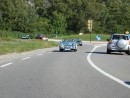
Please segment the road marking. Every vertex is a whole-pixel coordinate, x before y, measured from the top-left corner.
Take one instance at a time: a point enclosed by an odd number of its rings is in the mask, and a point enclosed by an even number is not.
[[[37,56],[40,56],[44,54],[42,54],[37,54]]]
[[[25,60],[30,58],[32,57],[26,57],[20,60]]]
[[[8,63],[1,66],[0,67],[5,67],[10,65],[13,64],[12,62],[10,63]]]
[[[53,52],[48,52],[48,54],[52,53]]]
[[[130,85],[128,85],[125,83],[123,83],[125,82],[115,77],[104,71],[98,67],[92,62],[91,57],[92,52],[93,52],[99,47],[101,46],[95,46],[91,52],[91,53],[88,54],[87,59],[91,66],[104,75],[117,82],[118,83],[119,83],[124,86],[128,88],[130,88]]]

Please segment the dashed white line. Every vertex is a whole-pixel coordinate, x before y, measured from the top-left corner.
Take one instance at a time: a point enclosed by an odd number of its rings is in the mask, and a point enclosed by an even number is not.
[[[1,68],[2,66],[2,68],[10,65],[13,64],[12,62],[10,63],[8,63],[0,66]]]
[[[30,58],[32,57],[26,57],[20,60],[25,60]]]
[[[53,52],[48,52],[49,54]]]
[[[130,88],[130,86],[125,83],[123,83],[125,82],[115,77],[104,71],[95,65],[92,61],[90,57],[91,57],[92,52],[93,52],[100,46],[95,46],[91,52],[91,53],[88,54],[87,59],[91,66],[104,75],[117,82],[118,83],[119,83],[124,86],[128,88]]]
[[[44,54],[42,54],[37,54],[37,56],[40,56]]]

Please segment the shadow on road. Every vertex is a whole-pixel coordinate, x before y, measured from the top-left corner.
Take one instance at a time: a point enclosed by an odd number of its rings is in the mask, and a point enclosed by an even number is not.
[[[69,50],[67,51],[66,49],[66,51],[54,50],[51,52],[74,52]]]
[[[85,52],[88,53],[99,54],[107,54],[104,52]]]
[[[130,85],[130,81],[125,81],[124,83],[128,85]]]
[[[87,53],[97,54],[101,54],[114,55],[124,55],[124,53],[120,52],[122,53],[118,52],[113,52],[110,54],[105,53],[107,52],[100,52],[96,51],[98,52],[95,51],[93,52],[84,52]],[[72,52],[74,51],[69,51],[65,50],[67,51],[54,50],[50,52]]]
[[[101,54],[114,55],[124,55],[124,54],[119,52],[115,52],[110,54],[108,54],[105,52],[84,52],[87,53],[97,54]]]
[[[60,52],[62,51],[56,50],[51,51],[54,52]]]

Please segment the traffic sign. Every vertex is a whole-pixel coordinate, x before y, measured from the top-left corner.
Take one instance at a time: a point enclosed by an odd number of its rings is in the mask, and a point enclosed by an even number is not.
[[[92,31],[93,20],[89,19],[91,20],[88,20],[88,29],[91,33]]]
[[[99,34],[97,37],[96,35],[96,40],[99,41],[101,40],[101,36]]]

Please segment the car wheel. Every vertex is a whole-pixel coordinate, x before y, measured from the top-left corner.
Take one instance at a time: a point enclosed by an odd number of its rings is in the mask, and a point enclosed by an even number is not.
[[[75,52],[78,50],[76,49],[72,50]]]
[[[63,49],[60,49],[61,52],[63,52]]]
[[[130,49],[128,47],[128,51],[127,54],[130,55]]]
[[[108,48],[107,50],[107,54],[111,54],[111,52]]]

